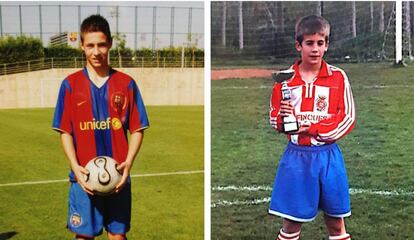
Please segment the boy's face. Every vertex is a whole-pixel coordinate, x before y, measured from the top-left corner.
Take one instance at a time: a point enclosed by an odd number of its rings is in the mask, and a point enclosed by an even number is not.
[[[318,34],[308,35],[303,35],[303,40],[301,45],[297,40],[295,45],[298,52],[302,53],[301,54],[302,63],[313,65],[320,65],[322,61],[325,52],[327,51],[328,47],[328,42],[325,41],[325,35],[320,34],[316,33]]]
[[[88,65],[94,68],[99,68],[108,66],[108,59],[109,51],[111,47],[111,43],[107,39],[106,35],[102,32],[88,32],[83,34],[83,41],[81,47],[85,54],[87,61]]]

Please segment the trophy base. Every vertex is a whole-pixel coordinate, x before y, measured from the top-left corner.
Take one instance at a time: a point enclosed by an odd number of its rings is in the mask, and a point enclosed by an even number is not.
[[[296,121],[294,122],[284,123],[283,125],[283,129],[285,133],[294,132],[295,132],[299,130],[299,126],[297,122]]]

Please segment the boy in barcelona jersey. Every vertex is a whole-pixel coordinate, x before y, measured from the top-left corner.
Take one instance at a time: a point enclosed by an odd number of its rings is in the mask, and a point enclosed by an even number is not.
[[[288,87],[291,93],[291,99],[287,101],[282,100],[281,83],[275,83],[270,102],[270,109],[269,116],[272,127],[280,132],[283,131],[283,117],[295,115],[300,127],[297,131],[286,134],[289,141],[288,145],[280,161],[273,187],[269,213],[283,218],[283,225],[277,237],[278,240],[300,240],[301,227],[303,223],[311,221],[316,218],[319,209],[323,212],[328,234],[330,240],[347,240],[351,239],[345,228],[344,218],[351,215],[349,191],[346,171],[343,157],[336,141],[350,132],[354,127],[356,115],[352,93],[348,78],[344,71],[325,62],[323,57],[328,48],[329,43],[330,25],[323,17],[312,15],[303,18],[298,21],[295,28],[296,36],[295,47],[302,57],[290,67],[294,71],[294,75],[288,82]]]
[[[129,176],[135,158],[143,141],[144,129],[149,128],[149,123],[144,105],[136,82],[129,76],[111,68],[108,63],[109,51],[112,45],[112,39],[108,22],[101,15],[92,15],[84,20],[81,25],[81,47],[87,59],[86,67],[66,77],[61,84],[53,121],[53,128],[59,132],[64,151],[70,163],[71,170],[69,176],[71,184],[69,195],[69,207],[67,223],[67,228],[74,233],[76,239],[92,239],[101,234],[104,227],[110,240],[124,240],[130,227],[131,211],[131,182]],[[108,196],[97,196],[84,180],[84,175],[89,172],[84,168],[88,161],[98,156],[110,156],[118,162],[118,169],[122,174],[122,178],[114,193]],[[128,131],[130,136],[128,142]]]

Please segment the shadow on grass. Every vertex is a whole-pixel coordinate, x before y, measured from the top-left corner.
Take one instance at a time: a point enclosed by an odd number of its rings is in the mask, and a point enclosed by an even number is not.
[[[5,240],[10,239],[18,233],[14,231],[10,231],[12,232],[8,232],[0,233],[0,240]]]

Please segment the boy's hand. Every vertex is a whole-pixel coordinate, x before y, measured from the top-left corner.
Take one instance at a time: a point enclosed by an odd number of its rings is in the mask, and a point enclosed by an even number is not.
[[[304,123],[300,124],[298,131],[289,133],[290,134],[295,134],[293,135],[300,134],[305,134],[305,135],[309,133],[310,123]]]
[[[83,167],[79,165],[74,168],[76,169],[73,169],[74,174],[75,174],[77,182],[78,182],[84,191],[91,195],[95,195],[93,194],[93,190],[85,181],[85,175],[87,175],[89,174],[88,170],[87,170]]]
[[[122,176],[121,180],[118,185],[117,185],[115,189],[115,193],[119,193],[123,188],[127,182],[128,177],[130,172],[131,167],[132,169],[132,164],[126,161],[122,163],[117,167],[117,170],[122,172]]]
[[[280,116],[285,117],[289,116],[290,115],[294,114],[293,109],[294,111],[294,109],[289,100],[282,100],[281,103],[279,112]]]

